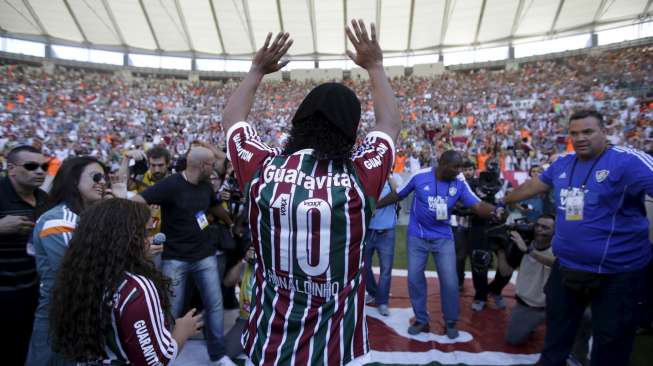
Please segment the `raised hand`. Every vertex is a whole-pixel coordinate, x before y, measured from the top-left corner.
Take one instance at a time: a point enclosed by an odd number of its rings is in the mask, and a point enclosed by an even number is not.
[[[276,72],[288,64],[289,60],[279,62],[281,58],[285,55],[292,44],[293,40],[289,38],[289,33],[278,33],[271,45],[270,42],[273,34],[269,32],[262,47],[257,52],[252,62],[251,70],[267,74]]]
[[[377,40],[376,29],[374,23],[371,23],[370,29],[371,37],[368,34],[364,23],[362,19],[351,21],[353,33],[349,26],[345,27],[346,34],[356,50],[356,54],[349,50],[345,51],[351,60],[361,67],[367,70],[376,66],[382,66],[383,55]]]

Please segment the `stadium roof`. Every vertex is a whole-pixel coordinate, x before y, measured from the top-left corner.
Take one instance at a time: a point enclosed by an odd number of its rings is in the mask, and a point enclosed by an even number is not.
[[[444,49],[492,44],[506,44],[520,39],[586,32],[601,27],[651,17],[653,0],[0,0],[0,34],[58,44],[91,47],[109,50],[203,57],[241,58],[251,55],[262,43],[268,31],[288,31],[295,42],[290,52],[294,59],[342,58],[347,45],[344,32],[345,19],[360,18],[378,23],[382,48],[387,52],[401,54],[435,52]]]

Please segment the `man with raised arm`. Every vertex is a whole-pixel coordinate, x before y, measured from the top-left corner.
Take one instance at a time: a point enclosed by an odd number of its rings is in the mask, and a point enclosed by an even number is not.
[[[511,204],[553,190],[557,214],[552,249],[557,259],[553,265],[545,290],[546,298],[546,331],[545,344],[538,365],[563,365],[571,350],[580,321],[587,306],[591,305],[593,342],[590,365],[628,365],[639,317],[645,306],[647,279],[647,267],[652,258],[651,245],[648,239],[648,223],[644,206],[645,195],[653,195],[653,158],[638,150],[608,145],[602,115],[595,111],[577,111],[570,117],[569,130],[575,153],[559,158],[538,177],[534,177],[505,197],[505,204]]]
[[[341,84],[327,83],[314,88],[302,102],[292,120],[290,135],[283,151],[273,149],[262,143],[255,130],[245,121],[253,102],[256,90],[264,75],[280,70],[287,62],[279,62],[293,43],[287,33],[279,33],[271,43],[271,33],[255,56],[249,73],[229,100],[223,114],[223,124],[227,134],[228,154],[243,192],[248,192],[252,242],[256,253],[255,280],[251,313],[241,341],[252,365],[333,365],[356,364],[363,362],[369,349],[365,316],[365,290],[363,244],[367,227],[395,156],[394,141],[400,128],[400,117],[396,102],[383,68],[381,51],[373,23],[369,36],[362,20],[351,22],[345,30],[357,53],[347,52],[350,59],[369,72],[377,126],[352,155],[361,113],[360,103],[353,91]]]

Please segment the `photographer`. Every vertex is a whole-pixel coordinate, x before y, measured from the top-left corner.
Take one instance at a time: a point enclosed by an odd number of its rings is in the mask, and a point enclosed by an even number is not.
[[[251,243],[243,201],[244,196],[237,185],[233,172],[233,166],[229,160],[225,159],[224,163],[223,174],[214,173],[211,177],[219,204],[221,215],[214,217],[214,221],[210,226],[218,252],[218,259],[221,276],[228,272],[244,258],[246,250]],[[224,308],[229,309],[238,308],[239,304],[235,294],[235,289],[233,285],[223,284],[222,288]]]
[[[127,181],[127,190],[134,193],[141,193],[150,187],[167,177],[170,173],[171,154],[166,148],[160,145],[156,145],[145,152],[141,150],[132,150],[128,151],[123,155],[123,159],[118,175],[123,181]],[[157,205],[150,205],[151,216],[152,220],[148,224],[148,231],[149,235],[154,235],[161,231],[161,208]],[[161,245],[155,245],[156,249],[156,254],[160,253],[163,249]]]
[[[465,262],[469,256],[471,262],[471,246],[472,248],[471,233],[470,218],[473,214],[471,209],[465,208],[462,204],[458,203],[452,212],[455,215],[456,225],[453,230],[456,250],[456,269],[458,276],[458,282],[459,290],[463,290],[465,275]],[[475,175],[476,171],[474,163],[470,159],[465,159],[462,169],[462,172],[466,180],[470,182],[475,179]]]
[[[472,269],[472,275],[475,291],[474,301],[471,308],[475,311],[482,311],[486,305],[488,294],[492,295],[497,308],[502,309],[506,307],[505,302],[501,294],[502,289],[509,282],[510,276],[503,275],[497,270],[494,280],[488,284],[488,271],[492,261],[492,252],[496,251],[498,257],[503,255],[503,251],[508,244],[506,238],[502,235],[495,235],[489,220],[478,216],[472,216],[470,222],[470,238],[472,249],[471,259]],[[483,202],[495,205],[497,196],[502,196],[505,190],[510,184],[501,179],[498,164],[494,161],[487,161],[487,170],[480,173],[479,178],[470,180],[470,187]]]
[[[543,288],[549,276],[550,268],[555,260],[551,248],[551,242],[554,230],[555,218],[550,215],[542,215],[536,220],[534,240],[528,245],[524,239],[517,231],[510,231],[510,238],[514,245],[513,250],[517,251],[521,257],[515,291],[516,304],[513,309],[506,334],[506,342],[512,345],[520,345],[525,343],[528,337],[545,319],[545,296]]]

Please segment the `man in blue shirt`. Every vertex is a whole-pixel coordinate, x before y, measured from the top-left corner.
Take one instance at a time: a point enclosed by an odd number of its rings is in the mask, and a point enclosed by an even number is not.
[[[554,254],[558,259],[552,269],[545,291],[547,298],[545,345],[538,365],[563,365],[571,349],[579,322],[586,307],[591,304],[593,327],[592,365],[628,365],[638,318],[645,304],[647,283],[646,268],[652,258],[651,245],[648,239],[648,223],[644,207],[644,194],[653,195],[653,158],[637,150],[608,145],[603,124],[603,115],[594,111],[578,111],[570,117],[569,133],[576,153],[561,157],[539,176],[529,180],[505,198],[505,203],[510,204],[552,190],[555,198],[557,216],[555,233],[552,245]]]
[[[388,303],[389,295],[395,244],[395,228],[397,217],[396,204],[392,204],[376,210],[370,222],[366,240],[364,252],[366,276],[366,289],[368,294],[374,298],[379,313],[384,316],[389,316]],[[400,174],[391,173],[385,183],[382,191],[380,197],[384,197],[392,192],[396,192],[397,185],[401,185],[402,181]],[[378,287],[372,270],[372,257],[375,250],[378,254],[380,269]]]
[[[416,172],[406,184],[396,193],[391,193],[379,202],[379,207],[396,202],[414,192],[414,197],[410,212],[407,246],[408,252],[408,278],[409,294],[416,319],[407,331],[411,334],[417,334],[421,332],[429,332],[429,317],[426,304],[426,281],[424,273],[429,253],[433,253],[437,269],[441,292],[441,299],[447,336],[452,339],[458,336],[456,325],[459,313],[458,284],[455,247],[450,221],[451,210],[459,200],[465,207],[471,207],[475,214],[487,218],[496,217],[494,206],[481,201],[470,189],[462,174],[463,158],[460,153],[452,150],[442,153],[436,169],[428,168]]]

